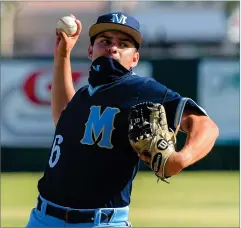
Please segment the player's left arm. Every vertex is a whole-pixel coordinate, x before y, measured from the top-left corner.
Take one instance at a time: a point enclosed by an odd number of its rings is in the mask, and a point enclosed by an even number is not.
[[[182,163],[183,169],[187,167],[198,161],[207,155],[212,149],[219,134],[219,130],[216,124],[209,117],[198,112],[193,109],[186,109],[183,113],[181,122],[180,126],[182,131],[187,133],[186,141],[184,146],[180,152],[179,152],[182,158]]]

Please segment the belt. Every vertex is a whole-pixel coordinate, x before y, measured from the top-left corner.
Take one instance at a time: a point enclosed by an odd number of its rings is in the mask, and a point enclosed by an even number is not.
[[[47,204],[45,214],[62,220],[66,222],[74,224],[79,223],[91,223],[94,221],[95,215],[95,211],[84,211],[72,210],[55,207],[49,204]],[[108,214],[106,213],[102,213],[101,216],[101,222],[109,222],[110,219],[113,213],[114,212],[112,212]],[[37,210],[41,211],[41,207],[43,202],[40,197],[38,197]]]

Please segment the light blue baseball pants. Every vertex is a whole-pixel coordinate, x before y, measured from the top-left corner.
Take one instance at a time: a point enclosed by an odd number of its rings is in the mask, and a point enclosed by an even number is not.
[[[104,227],[132,227],[131,223],[128,220],[129,211],[129,207],[117,208],[110,208],[88,209],[73,209],[66,207],[61,206],[53,203],[44,199],[43,197],[39,196],[42,200],[41,209],[36,207],[37,208],[32,209],[28,223],[26,228],[43,227],[99,227],[97,228]],[[93,220],[87,223],[70,223],[63,220],[46,214],[47,205],[50,205],[54,207],[69,211],[89,212],[93,212],[94,215]],[[110,214],[111,211],[111,217],[106,220],[103,219],[103,215]]]

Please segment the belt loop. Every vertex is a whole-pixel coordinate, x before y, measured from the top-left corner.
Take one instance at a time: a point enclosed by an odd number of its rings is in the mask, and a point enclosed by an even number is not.
[[[67,223],[69,219],[68,212],[69,214],[69,210],[67,208],[65,215],[65,220]]]
[[[46,212],[47,205],[47,201],[40,196],[41,201],[42,199],[41,210],[41,216],[45,216]]]
[[[99,209],[95,209],[95,215],[94,222],[94,226],[99,226],[101,222],[101,210]]]
[[[111,223],[114,218],[116,214],[116,210],[117,209],[113,208],[113,212],[111,216],[111,218],[110,218],[108,223]]]

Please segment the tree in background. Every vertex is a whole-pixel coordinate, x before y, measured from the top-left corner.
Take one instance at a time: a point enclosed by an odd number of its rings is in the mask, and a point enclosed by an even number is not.
[[[0,18],[1,26],[1,55],[4,56],[9,57],[13,56],[14,48],[14,33],[15,25],[14,27],[16,15],[19,9],[20,9],[21,3],[19,2],[9,2],[5,1],[0,3],[1,5],[1,14]]]

